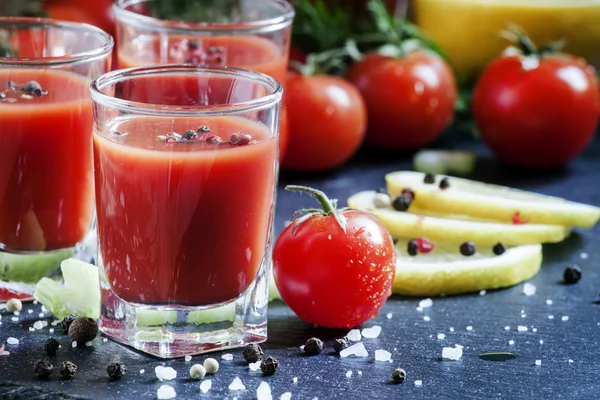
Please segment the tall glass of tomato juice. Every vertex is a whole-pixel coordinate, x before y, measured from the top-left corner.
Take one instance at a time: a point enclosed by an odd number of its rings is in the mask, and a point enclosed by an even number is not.
[[[117,30],[118,63],[120,68],[125,68],[170,63],[188,63],[236,67],[260,72],[271,76],[285,86],[294,9],[288,0],[172,0],[168,2],[161,0],[121,0],[114,7]],[[287,147],[288,132],[281,132],[281,160]],[[286,119],[286,112],[282,109],[281,117]]]
[[[109,70],[113,45],[113,37],[91,25],[30,18],[0,18],[0,148],[0,246],[3,268],[0,286],[0,297],[29,294],[34,283],[57,268],[61,260],[76,252],[79,256],[93,255],[95,251],[85,251],[84,245],[94,228],[94,202],[92,144],[92,112],[89,86],[92,80]]]
[[[279,140],[278,130],[282,87],[273,77],[252,71],[225,67],[170,64],[113,71],[96,80],[91,87],[94,111],[94,163],[102,305],[100,327],[104,333],[120,342],[159,357],[171,358],[234,347],[266,340],[268,289]]]

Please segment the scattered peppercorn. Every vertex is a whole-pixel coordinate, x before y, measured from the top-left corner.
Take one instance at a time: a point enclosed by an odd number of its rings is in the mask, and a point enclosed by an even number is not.
[[[195,380],[200,380],[204,378],[206,374],[206,370],[204,366],[199,364],[194,364],[190,369],[189,373],[191,378]]]
[[[400,384],[404,382],[406,378],[406,371],[401,368],[396,368],[392,373],[392,378],[394,382]]]
[[[236,146],[241,146],[249,144],[251,142],[252,138],[250,135],[241,133],[242,134],[235,133],[233,134],[232,134],[229,140],[229,144]]]
[[[204,126],[200,126],[197,130],[198,133],[210,133],[211,131],[211,130],[208,126],[202,125]]]
[[[53,338],[49,338],[44,341],[43,350],[50,356],[51,356],[55,355],[60,345],[58,341],[57,340]]]
[[[244,349],[243,354],[243,356],[245,360],[249,363],[254,363],[262,359],[263,355],[263,351],[261,347],[257,344],[250,344]]]
[[[316,355],[321,353],[323,349],[323,342],[319,339],[314,337],[309,339],[308,339],[304,347],[304,352],[308,354],[309,355]]]
[[[412,189],[408,188],[406,188],[402,190],[401,194],[405,194],[411,197],[411,201],[414,201],[415,197],[415,193]]]
[[[68,333],[69,329],[69,328],[72,323],[77,317],[73,315],[69,315],[69,316],[64,317],[62,321],[61,320],[61,325],[64,332],[64,333]]]
[[[205,369],[207,374],[215,374],[219,369],[219,364],[217,360],[213,358],[208,358],[204,361],[203,365]]]
[[[445,190],[450,187],[450,183],[448,178],[446,177],[440,181],[439,187],[441,190]]]
[[[195,50],[200,46],[199,41],[193,40],[192,40],[188,42],[188,49],[191,50]]]
[[[70,339],[80,344],[84,344],[93,340],[96,336],[98,332],[98,326],[95,320],[91,318],[87,317],[79,317],[74,320],[71,324],[68,330],[68,335]]]
[[[416,256],[418,253],[418,246],[415,239],[409,241],[407,247],[407,251],[410,256]]]
[[[44,359],[40,359],[38,360],[37,360],[34,366],[34,371],[37,377],[41,379],[45,379],[49,378],[53,371],[53,365],[51,364],[49,360]]]
[[[62,377],[68,378],[72,377],[76,374],[77,370],[77,366],[73,363],[69,361],[63,361],[60,366],[60,373]]]
[[[261,362],[260,368],[264,375],[271,375],[275,373],[278,368],[278,361],[273,357],[268,357]]]
[[[193,140],[199,137],[196,131],[192,130],[188,130],[184,132],[183,139],[189,140]]]
[[[348,337],[344,337],[342,338],[335,339],[333,346],[335,352],[339,354],[341,351],[348,347],[350,343]]]
[[[436,175],[432,173],[426,173],[424,179],[424,183],[427,184],[434,184],[436,179]]]
[[[12,313],[17,312],[22,310],[22,302],[18,299],[14,298],[10,298],[6,303],[6,311],[10,313]]]
[[[40,84],[36,81],[29,81],[22,87],[22,91],[30,95],[38,97],[47,94],[47,91],[42,88]]]
[[[106,368],[108,376],[112,379],[118,379],[122,377],[126,372],[127,371],[126,367],[123,363],[119,362],[115,362],[110,364]]]
[[[475,254],[476,252],[476,247],[474,243],[470,241],[465,241],[467,242],[462,243],[459,248],[460,252],[463,256],[471,256]]]
[[[493,246],[493,253],[498,256],[503,254],[506,250],[506,248],[502,243],[498,243]]]
[[[578,282],[582,277],[582,272],[580,268],[576,265],[568,265],[564,271],[563,276],[564,282],[567,284],[574,284]]]
[[[412,202],[412,198],[410,194],[404,193],[395,198],[392,202],[392,206],[395,210],[404,212],[408,210]]]
[[[214,135],[213,135],[206,139],[206,143],[211,144],[218,145],[223,143],[223,141],[221,137]]]

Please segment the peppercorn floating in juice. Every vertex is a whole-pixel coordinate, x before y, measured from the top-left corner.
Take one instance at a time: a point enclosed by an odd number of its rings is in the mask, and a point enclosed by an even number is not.
[[[268,237],[276,171],[277,139],[261,124],[237,117],[171,118],[141,116],[119,122],[107,132],[94,132],[95,178],[100,252],[107,278],[116,294],[125,301],[148,304],[169,304],[210,305],[232,300],[244,292],[254,280],[265,254],[265,242]]]
[[[88,94],[89,83],[85,78],[70,72],[46,69],[0,69],[0,242],[4,248],[11,250],[28,251],[58,250],[72,247],[82,240],[90,228],[93,214],[92,123],[91,101]]]

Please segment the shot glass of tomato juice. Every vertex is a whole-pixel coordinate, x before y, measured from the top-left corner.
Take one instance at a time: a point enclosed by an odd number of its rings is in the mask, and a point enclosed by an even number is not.
[[[93,206],[94,202],[92,144],[92,111],[89,87],[91,81],[109,70],[113,43],[112,36],[90,25],[31,18],[0,18],[0,150],[0,250],[13,254],[4,258],[11,260],[2,278],[10,281],[11,276],[19,276],[22,283],[35,283],[46,273],[58,267],[61,257],[66,258],[79,246],[93,228]]]
[[[294,9],[288,0],[172,0],[168,2],[161,0],[121,0],[114,7],[117,30],[118,63],[120,68],[125,68],[170,63],[187,63],[236,67],[260,72],[271,76],[285,86]],[[288,138],[287,132],[281,132],[281,156],[286,152]],[[284,106],[280,117],[286,118]]]
[[[91,87],[94,111],[94,161],[102,303],[100,327],[103,332],[118,341],[159,357],[171,358],[240,346],[266,340],[267,311],[274,200],[278,167],[278,128],[282,90],[280,84],[268,75],[246,70],[225,67],[170,64],[113,71],[96,80]]]

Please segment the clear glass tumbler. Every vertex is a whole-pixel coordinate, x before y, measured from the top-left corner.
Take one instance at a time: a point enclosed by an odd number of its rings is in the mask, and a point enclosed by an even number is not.
[[[94,112],[94,154],[96,201],[102,305],[100,327],[105,334],[120,342],[159,357],[171,358],[235,347],[266,340],[268,293],[274,202],[278,168],[278,127],[282,90],[279,83],[267,75],[241,69],[173,64],[113,71],[93,82],[91,89]]]
[[[93,164],[92,157],[92,107],[89,91],[90,82],[109,70],[113,45],[113,37],[90,25],[31,18],[0,18],[0,247],[3,269],[0,273],[1,297],[28,296],[33,289],[33,284],[56,269],[62,259],[69,257],[75,250],[85,259],[85,239],[93,236],[94,214]]]

